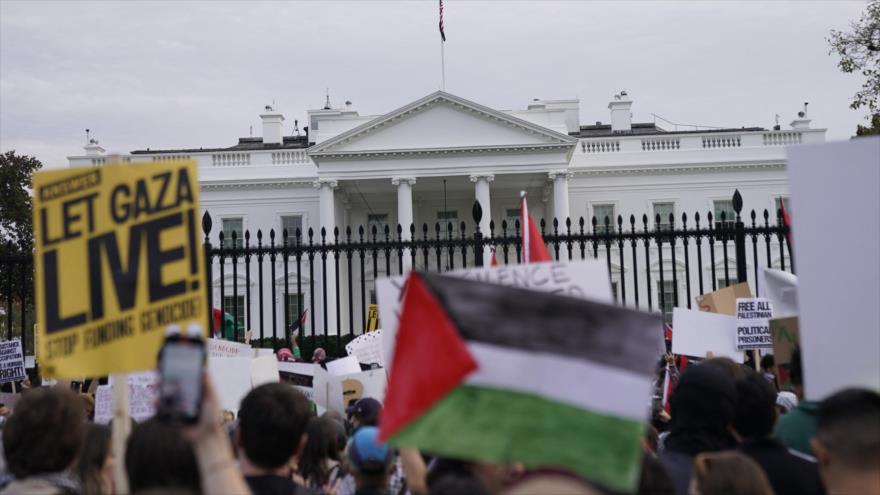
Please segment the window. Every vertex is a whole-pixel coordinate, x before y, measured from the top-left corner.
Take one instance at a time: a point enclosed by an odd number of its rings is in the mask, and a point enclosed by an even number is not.
[[[717,200],[713,202],[714,209],[713,214],[713,220],[715,223],[715,228],[732,228],[735,222],[736,214],[734,210],[732,200]],[[724,220],[722,223],[722,213],[724,213]]]
[[[293,322],[298,321],[302,315],[304,308],[303,294],[287,294],[286,302],[287,312],[287,320],[285,328],[289,330],[291,327]],[[300,335],[304,335],[304,329],[300,327]]]
[[[516,224],[518,221],[521,222],[521,211],[518,207],[513,209],[505,209],[505,217],[504,219],[507,223],[507,233],[516,233]],[[520,230],[523,228],[520,226]]]
[[[727,282],[725,278],[722,277],[717,279],[717,286],[716,284],[717,289],[716,290],[725,288],[736,283],[737,283],[732,277],[730,283]]]
[[[791,215],[792,209],[791,211],[790,201],[788,197],[775,197],[774,202],[777,216],[784,205],[785,212]]]
[[[593,206],[593,215],[596,220],[596,225],[595,232],[600,234],[607,233],[614,233],[616,224],[615,209],[614,204],[597,204]],[[606,228],[606,217],[608,220],[608,225]]]
[[[673,309],[675,306],[675,297],[677,290],[672,280],[664,280],[661,286],[661,281],[657,281],[658,307],[663,313],[665,321],[670,322],[672,318]]]
[[[669,222],[669,218],[671,214],[674,214],[674,202],[658,202],[653,204],[654,221],[659,214],[661,222],[656,225],[657,230],[670,230],[671,226]]]
[[[437,212],[437,220],[440,225],[442,233],[446,233],[449,228],[449,224],[451,223],[451,230],[449,230],[448,234],[453,235],[458,231],[459,224],[458,223],[458,214],[456,210],[441,210]]]
[[[245,318],[244,295],[238,295],[236,296],[224,296],[224,312],[234,317],[236,316],[236,308],[237,310],[237,318],[236,322],[238,327],[244,328]]]
[[[376,239],[384,239],[385,228],[388,224],[388,214],[384,213],[376,214],[371,213],[367,215],[367,235],[372,237],[373,227],[376,227]]]
[[[233,218],[222,218],[222,230],[224,238],[223,245],[224,248],[242,248],[243,230],[243,220],[240,216]],[[234,247],[232,244],[232,235],[234,231],[236,234],[236,239]]]
[[[296,244],[296,232],[299,228],[302,236],[302,216],[297,215],[281,216],[281,231],[282,237],[286,229],[287,235],[286,241],[288,245],[292,245]],[[284,242],[283,237],[280,241]]]

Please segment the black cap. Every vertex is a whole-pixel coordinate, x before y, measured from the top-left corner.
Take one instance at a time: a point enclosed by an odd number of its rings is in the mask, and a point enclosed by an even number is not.
[[[362,398],[346,410],[349,419],[356,418],[359,420],[362,425],[369,425],[374,426],[378,425],[379,416],[382,409],[382,404],[377,400],[373,398]]]

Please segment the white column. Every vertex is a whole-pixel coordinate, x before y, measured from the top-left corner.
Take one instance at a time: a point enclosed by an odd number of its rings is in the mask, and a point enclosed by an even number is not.
[[[490,173],[470,174],[470,181],[475,183],[475,198],[479,203],[482,209],[482,216],[479,225],[480,232],[486,239],[490,234],[491,210],[490,187],[490,183],[494,181],[494,175]],[[483,265],[488,267],[491,262],[491,251],[487,245],[483,252]]]
[[[416,182],[416,177],[393,177],[390,182],[397,187],[398,222],[402,228],[401,239],[406,241],[411,240],[411,233],[410,228],[413,222],[412,187]],[[403,270],[407,271],[412,268],[412,262],[410,250],[406,249],[403,253]]]
[[[553,218],[557,219],[559,224],[559,230],[564,232],[566,219],[570,218],[570,208],[568,190],[568,182],[572,177],[572,173],[566,170],[555,170],[548,173],[549,178],[553,181]],[[552,221],[547,227],[552,231]]]
[[[494,181],[494,174],[483,173],[481,174],[474,174],[470,175],[471,182],[475,183],[475,199],[479,202],[482,209],[482,216],[479,225],[480,231],[485,237],[489,237],[489,226],[491,217],[490,183]]]
[[[327,315],[326,326],[328,335],[333,335],[339,332],[336,316],[335,258],[332,254],[327,257],[326,264],[326,278],[321,280],[321,285],[316,285],[315,296],[315,302],[316,320],[321,322],[315,330],[318,335],[322,334],[324,327],[323,323],[324,317],[324,290],[325,286],[327,295],[326,308]],[[334,242],[333,232],[336,225],[335,212],[334,190],[339,185],[335,179],[318,179],[313,184],[315,188],[319,190],[319,203],[320,225],[326,232],[326,242],[329,244]],[[320,277],[322,270],[320,261],[316,259],[316,278]],[[320,229],[316,234],[316,241],[321,242]],[[311,283],[315,283],[314,279]]]

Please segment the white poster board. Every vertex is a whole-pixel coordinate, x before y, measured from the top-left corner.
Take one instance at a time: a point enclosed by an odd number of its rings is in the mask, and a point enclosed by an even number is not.
[[[796,275],[778,269],[764,268],[763,273],[764,282],[760,285],[762,296],[770,300],[773,308],[774,317],[778,318],[789,317],[798,315],[797,298],[797,292],[798,280]]]
[[[737,325],[735,337],[736,347],[738,351],[755,350],[768,350],[772,352],[773,346],[772,336],[769,327],[769,320],[774,316],[769,300],[764,298],[736,298]]]
[[[464,269],[452,271],[444,274],[467,279],[478,280],[501,285],[557,294],[612,304],[614,300],[612,295],[607,266],[604,261],[592,259],[569,262],[561,261]],[[376,289],[383,332],[382,352],[386,370],[390,371],[393,361],[393,351],[396,337],[405,276],[379,278],[376,282]]]
[[[24,358],[20,339],[6,341],[0,342],[0,383],[23,380],[26,376]]]
[[[96,390],[95,397],[94,423],[105,424],[109,423],[112,418],[112,385],[99,385]]]
[[[332,375],[338,376],[351,374],[360,372],[361,368],[356,357],[354,356],[348,356],[336,359],[332,361],[326,362],[327,371]]]
[[[710,352],[716,357],[727,357],[737,362],[743,362],[743,353],[736,349],[735,340],[737,321],[736,317],[727,315],[683,308],[673,308],[673,332],[672,353],[703,358]]]
[[[359,399],[370,397],[383,403],[387,386],[387,376],[384,369],[375,369],[352,374],[330,377],[327,390],[327,409],[338,412],[345,415],[348,404]]]
[[[880,323],[880,221],[880,165],[880,137],[864,137],[835,143],[787,147],[787,170],[791,195],[794,259],[799,281],[797,293],[806,400],[820,400],[846,387],[865,387],[880,392]]]
[[[377,364],[381,367],[384,367],[384,362],[382,358],[382,330],[380,329],[363,334],[355,338],[345,346],[347,353],[356,357],[358,362],[366,365]]]
[[[255,354],[251,345],[226,340],[209,338],[207,347],[209,357],[242,357],[246,356],[251,357]]]
[[[128,380],[129,394],[129,416],[138,422],[142,422],[156,415],[156,406],[158,398],[158,378],[156,374],[148,372],[146,373],[137,373],[140,377]],[[94,423],[107,424],[113,418],[112,409],[112,393],[114,384],[98,385],[95,392]]]
[[[274,356],[264,356],[255,358],[251,362],[251,384],[254,388],[266,383],[278,383],[280,379],[278,363]]]
[[[252,388],[251,365],[252,357],[214,357],[207,360],[207,371],[221,402],[221,407],[234,412],[238,410],[242,399]]]

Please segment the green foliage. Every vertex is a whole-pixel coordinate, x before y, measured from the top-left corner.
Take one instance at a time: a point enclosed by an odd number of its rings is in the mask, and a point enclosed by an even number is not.
[[[871,127],[866,126],[858,125],[856,135],[859,136],[880,135],[880,113],[876,113],[871,116]]]
[[[872,133],[877,133],[877,116],[880,112],[880,0],[872,0],[868,4],[859,21],[850,24],[851,31],[832,30],[828,41],[831,47],[830,54],[836,53],[840,58],[837,66],[845,73],[858,73],[866,78],[861,89],[854,95],[850,108],[855,109],[866,107],[870,113],[867,118],[872,120],[872,128],[858,127],[865,130],[876,129]]]
[[[313,353],[315,348],[320,347],[324,348],[329,358],[340,357],[346,356],[345,345],[357,336],[344,335],[340,336],[309,335],[307,336],[301,336],[297,339],[300,347],[302,358],[309,362]],[[251,343],[253,347],[279,349],[286,346],[285,340],[279,337],[273,338],[268,337],[263,339],[253,339]]]
[[[32,202],[30,191],[32,184],[32,174],[43,166],[41,162],[33,157],[22,155],[16,155],[14,151],[9,151],[0,155],[0,238],[2,242],[0,249],[9,250],[8,243],[12,243],[17,252],[30,253],[33,247]]]

